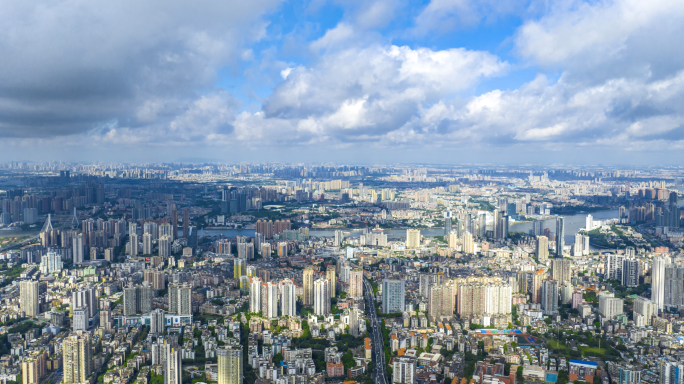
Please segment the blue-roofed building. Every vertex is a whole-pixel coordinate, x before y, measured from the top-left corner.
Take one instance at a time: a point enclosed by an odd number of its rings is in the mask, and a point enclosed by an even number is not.
[[[569,377],[570,381],[574,381],[579,380],[583,381],[592,382],[595,375],[597,375],[598,368],[598,364],[596,362],[570,359],[569,362]]]

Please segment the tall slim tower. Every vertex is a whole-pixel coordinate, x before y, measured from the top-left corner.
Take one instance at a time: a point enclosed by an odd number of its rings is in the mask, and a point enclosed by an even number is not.
[[[330,281],[331,285],[330,290],[331,298],[336,296],[336,269],[334,265],[329,265],[326,270],[326,278]]]
[[[20,308],[24,311],[26,316],[36,317],[40,314],[39,299],[39,282],[32,280],[27,280],[20,283]]]
[[[190,221],[189,216],[189,212],[187,208],[183,208],[183,236],[184,238],[188,238],[189,234],[189,225]]]
[[[241,277],[245,275],[245,265],[246,263],[244,259],[236,258],[234,260],[234,279],[239,280],[240,280]]]
[[[450,211],[445,211],[444,214],[444,232],[443,234],[445,237],[448,236],[452,229],[452,212]]]
[[[171,212],[171,216],[172,236],[172,240],[174,240],[178,238],[178,213],[174,205],[172,210]]]
[[[313,276],[314,272],[312,267],[307,267],[303,272],[303,305],[310,306],[314,304],[314,297]]]
[[[63,383],[68,384],[74,384],[86,382],[92,371],[92,365],[91,342],[89,333],[85,332],[75,332],[63,340],[63,366],[64,370],[63,379]]]
[[[535,303],[541,303],[542,297],[541,299],[542,291],[541,293],[542,283],[544,279],[544,275],[539,273],[534,273],[532,276],[532,302]]]
[[[355,269],[350,272],[349,291],[349,296],[352,298],[363,298],[363,269]]]
[[[281,304],[281,316],[296,316],[296,288],[294,284],[291,279],[285,279],[280,282]]]
[[[665,256],[657,256],[653,258],[652,269],[652,289],[651,300],[656,304],[658,311],[662,311],[664,307],[665,297],[665,266],[670,263],[669,257]]]
[[[78,264],[84,262],[84,244],[83,233],[79,233],[73,237],[73,259],[74,263]]]
[[[385,278],[382,283],[382,309],[383,313],[400,313],[404,311],[405,307],[405,281],[400,279],[394,280]]]
[[[544,314],[553,314],[558,312],[558,304],[559,286],[557,281],[549,280],[544,280],[542,284],[541,302],[541,306]]]
[[[172,345],[165,341],[163,348],[163,352],[165,357],[164,376],[164,384],[182,384],[182,371],[181,350],[178,346]]]
[[[556,220],[556,257],[559,258],[563,257],[564,241],[564,217],[558,216]]]
[[[145,233],[147,234],[143,234],[142,238],[143,242],[143,254],[146,255],[151,255],[152,253],[152,235],[149,233]]]
[[[329,280],[325,279],[319,279],[314,282],[314,313],[318,316],[325,316],[330,314],[330,310],[331,304],[329,290]]]
[[[132,233],[130,234],[129,235],[129,241],[130,245],[129,254],[134,257],[138,255],[138,247],[139,243],[138,236],[136,233]]]
[[[218,384],[242,384],[243,372],[242,359],[243,355],[242,350],[242,346],[238,345],[232,346],[220,347],[217,352],[218,358]]]
[[[262,290],[264,287],[267,300],[266,311],[263,311],[263,316],[269,318],[273,318],[278,317],[278,284],[270,281],[262,286]]]
[[[260,278],[256,277],[251,277],[249,285],[249,313],[258,313],[261,309],[261,292],[262,282]]]
[[[170,285],[169,288],[169,312],[174,313],[180,315],[192,315],[192,303],[191,290],[190,286],[186,285]]]
[[[537,258],[540,262],[544,262],[548,259],[549,251],[549,247],[548,238],[545,236],[537,236],[537,245],[536,250]]]
[[[132,286],[124,288],[123,301],[123,312],[124,316],[130,316],[136,314],[137,290],[135,286]]]

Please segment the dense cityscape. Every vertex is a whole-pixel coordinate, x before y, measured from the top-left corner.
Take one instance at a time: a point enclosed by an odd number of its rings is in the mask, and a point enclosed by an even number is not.
[[[3,384],[127,384],[224,384],[385,383],[408,384],[625,383],[680,383],[684,374],[684,233],[681,214],[684,168],[661,168],[493,166],[379,165],[358,166],[263,163],[248,164],[180,163],[131,164],[29,163],[12,162],[0,165],[0,359]]]

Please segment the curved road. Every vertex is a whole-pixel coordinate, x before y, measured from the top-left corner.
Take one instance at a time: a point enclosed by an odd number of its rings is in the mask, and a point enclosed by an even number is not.
[[[3,251],[9,250],[16,247],[20,247],[27,244],[32,242],[38,239],[39,236],[34,236],[21,242],[5,246],[5,247],[0,248],[0,252],[5,252]]]
[[[372,295],[373,290],[367,279],[364,279],[366,301],[367,301],[368,316],[371,326],[370,332],[372,344],[372,358],[374,365],[374,369],[372,374],[373,382],[376,384],[388,384],[388,383],[385,371],[385,359],[381,329],[379,325],[375,306],[375,302]]]

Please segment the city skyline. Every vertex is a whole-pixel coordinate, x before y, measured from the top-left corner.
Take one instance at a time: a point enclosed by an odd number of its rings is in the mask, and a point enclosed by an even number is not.
[[[104,5],[57,2],[48,7],[41,2],[3,4],[0,51],[6,59],[0,65],[0,161],[114,161],[147,162],[330,161],[360,163],[422,162],[447,164],[481,162],[508,164],[676,164],[682,160],[684,110],[682,106],[684,57],[674,48],[684,26],[684,4],[665,0],[646,2],[559,2],[389,1],[345,2],[264,0],[255,2],[153,3],[122,2]]]
[[[677,353],[662,354],[681,340],[684,329],[684,168],[482,166],[317,166],[287,163],[234,164],[0,163],[0,274],[4,335],[0,344],[5,367],[0,378],[11,384],[123,382],[179,384],[200,380],[220,384],[345,383],[370,384],[464,383],[581,382],[608,382],[618,375],[626,384],[675,382],[684,365]]]

